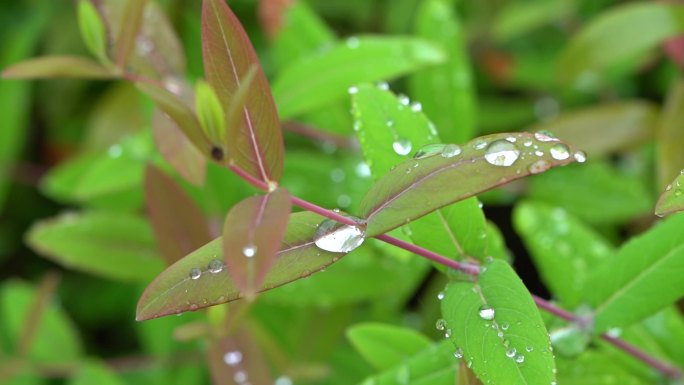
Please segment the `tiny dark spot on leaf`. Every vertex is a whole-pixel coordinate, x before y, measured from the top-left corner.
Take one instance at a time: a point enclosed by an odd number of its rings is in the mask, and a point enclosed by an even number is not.
[[[217,161],[222,161],[224,157],[224,153],[222,149],[216,146],[213,146],[211,149],[211,158]]]

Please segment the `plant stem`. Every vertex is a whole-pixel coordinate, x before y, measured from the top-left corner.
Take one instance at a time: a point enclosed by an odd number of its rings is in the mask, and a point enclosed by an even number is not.
[[[435,262],[471,275],[476,275],[481,272],[477,265],[462,263],[415,245],[385,234],[374,236],[375,238]],[[682,377],[682,373],[678,368],[661,361],[638,349],[632,345],[615,337],[602,333],[601,338],[619,349],[659,371],[669,378],[678,379]],[[303,209],[320,215],[346,225],[357,226],[357,222],[352,219],[332,210],[329,210],[292,195],[291,199],[293,204]],[[532,294],[535,304],[541,309],[555,316],[568,321],[577,321],[578,317],[574,314],[565,310],[542,298]],[[253,177],[240,168],[234,165],[229,165],[230,169],[251,184],[260,189],[268,191],[268,184]]]

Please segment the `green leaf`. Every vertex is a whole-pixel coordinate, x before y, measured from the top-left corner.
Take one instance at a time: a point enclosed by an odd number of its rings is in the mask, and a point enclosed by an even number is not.
[[[573,359],[569,359],[561,356],[557,357],[558,375],[558,383],[564,385],[583,385],[587,384],[598,385],[609,385],[613,384],[628,385],[644,385],[652,383],[644,380],[635,375],[613,358],[599,351],[594,351],[590,350]]]
[[[559,59],[558,68],[561,79],[568,81],[577,80],[580,76],[603,70],[607,67],[615,65],[625,60],[633,58],[659,46],[668,38],[684,32],[684,6],[675,4],[657,3],[635,3],[615,7],[603,13],[588,24],[571,40]]]
[[[137,311],[137,320],[143,320],[193,310],[231,301],[240,298],[242,295],[221,262],[223,253],[223,238],[217,238],[169,267],[148,286],[139,301]],[[287,231],[277,260],[264,282],[261,291],[265,291],[311,274],[324,268],[338,260],[344,254],[324,251],[314,245],[313,239],[317,226],[325,219],[308,211],[290,215]],[[201,274],[196,280],[191,278],[192,269],[199,269]]]
[[[499,43],[509,42],[545,25],[561,22],[574,11],[575,5],[574,1],[564,0],[548,2],[536,0],[536,1],[507,3],[505,7],[497,14],[492,30],[493,39]]]
[[[119,68],[124,69],[128,63],[129,59],[133,52],[143,22],[145,10],[148,0],[127,0],[123,10],[122,21],[115,41],[116,55],[116,63]]]
[[[286,231],[291,210],[290,196],[286,189],[280,188],[265,195],[247,198],[236,205],[230,210],[225,219],[223,231],[223,254],[228,272],[238,288],[246,298],[252,300],[278,258],[278,253]]]
[[[561,139],[583,149],[590,158],[610,154],[622,150],[626,150],[647,142],[653,138],[660,117],[658,107],[652,103],[644,101],[633,100],[620,102],[606,103],[569,112],[563,113],[550,121],[534,125],[526,130],[533,132],[544,130],[552,132]],[[601,126],[601,131],[595,128]]]
[[[615,251],[611,244],[599,234],[563,209],[536,202],[524,202],[516,206],[513,216],[516,231],[520,234],[538,269],[544,282],[561,304],[573,309],[583,301],[581,296],[587,279],[593,269],[601,263],[614,255]]]
[[[143,219],[135,215],[115,212],[94,211],[81,213],[66,213],[54,218],[37,222],[28,232],[26,240],[31,247],[39,253],[68,268],[120,281],[139,282],[147,282],[162,270],[164,265],[157,255],[153,235],[148,223]]]
[[[679,274],[684,268],[684,246],[681,235],[681,230],[684,225],[684,215],[674,215],[655,226],[644,234],[633,238],[622,247],[614,257],[595,269],[588,280],[584,294],[595,308],[594,320],[596,333],[601,333],[611,328],[625,326],[645,318],[675,301],[684,295],[684,283]]]
[[[401,385],[409,383],[413,385],[453,385],[456,379],[457,365],[458,361],[454,357],[454,349],[452,344],[448,341],[443,341],[431,345],[394,367],[366,379],[360,385]]]
[[[423,109],[435,124],[442,140],[446,143],[462,143],[474,137],[477,129],[474,87],[474,82],[467,50],[467,43],[461,23],[450,0],[430,0],[421,2],[416,19],[416,29],[417,35],[444,47],[448,57],[446,63],[419,71],[410,77],[411,96],[422,103]]]
[[[207,219],[199,207],[175,181],[156,167],[148,165],[145,174],[145,197],[148,215],[159,248],[168,265],[176,262],[186,255],[210,241],[211,237]]]
[[[78,19],[81,36],[90,52],[103,64],[109,62],[107,54],[107,38],[104,24],[96,8],[90,0],[80,0],[78,6]]]
[[[657,147],[657,166],[658,186],[662,189],[674,178],[680,174],[680,170],[684,169],[684,156],[682,150],[684,146],[684,102],[684,79],[680,77],[678,80],[673,82],[668,93],[657,133],[656,143]]]
[[[657,341],[661,349],[670,359],[681,367],[684,363],[684,319],[678,308],[673,306],[666,309],[644,320],[641,325],[649,332],[653,339]]]
[[[75,56],[45,56],[24,61],[13,65],[5,69],[2,73],[2,77],[6,79],[34,79],[57,78],[73,78],[96,79],[112,79],[119,76],[107,68],[92,60]]]
[[[650,212],[653,206],[652,200],[650,195],[639,178],[618,170],[606,162],[593,161],[579,166],[570,166],[563,169],[555,170],[530,180],[529,189],[529,196],[535,199],[556,206],[564,208],[588,223],[597,224],[622,223],[636,216]]]
[[[362,323],[353,326],[347,330],[346,334],[351,343],[362,356],[377,369],[381,370],[385,370],[402,363],[409,358],[430,346],[431,342],[427,337],[412,329],[385,324],[377,323]]]
[[[656,215],[661,216],[684,210],[684,198],[682,195],[682,183],[684,180],[684,173],[680,172],[680,174],[667,186],[665,190],[660,196],[656,205],[655,212]]]
[[[228,119],[229,154],[237,165],[256,178],[265,181],[279,181],[282,174],[284,149],[280,123],[268,82],[248,37],[237,18],[223,0],[204,0],[202,11],[202,49],[207,80],[213,88],[222,104],[225,112],[229,112],[232,102],[239,90],[242,82],[249,77],[250,71],[254,71],[251,87],[245,90],[244,102],[239,104],[237,119],[238,124],[234,124]]]
[[[209,139],[216,143],[223,143],[225,140],[225,131],[226,127],[225,116],[221,103],[213,89],[208,83],[201,80],[195,84],[195,110],[199,119],[202,128]]]
[[[37,362],[50,363],[58,365],[68,365],[76,362],[82,354],[82,348],[80,338],[74,325],[62,308],[53,302],[48,301],[48,305],[43,311],[38,323],[33,341],[28,351],[28,358]],[[9,280],[4,282],[0,290],[0,309],[3,315],[0,321],[0,326],[3,332],[9,339],[10,344],[16,347],[20,340],[22,331],[27,323],[32,306],[36,298],[37,292],[33,287],[26,283],[14,280]]]
[[[495,134],[479,138],[462,146],[450,145],[446,147],[425,149],[423,155],[399,164],[376,183],[367,194],[361,204],[360,213],[367,221],[367,237],[381,234],[418,218],[444,206],[529,175],[541,172],[551,167],[562,165],[575,161],[575,155],[581,159],[581,154],[577,153],[573,156],[574,150],[556,139],[540,134],[516,133],[514,134]]]
[[[102,363],[95,361],[90,361],[81,365],[67,384],[72,385],[89,385],[93,384],[104,385],[122,385],[125,383],[115,375],[111,369]]]
[[[273,91],[281,118],[288,119],[312,111],[344,98],[350,86],[360,83],[378,81],[403,75],[430,65],[441,63],[445,60],[445,54],[440,48],[429,42],[415,38],[396,37],[364,36],[348,38],[346,42],[336,44],[324,52],[316,53],[291,64],[282,70],[273,85]]]
[[[446,323],[443,327],[451,340],[463,355],[463,359],[484,383],[494,383],[511,385],[522,384],[551,384],[555,379],[555,365],[548,335],[542,319],[532,298],[522,282],[508,264],[499,260],[495,260],[486,266],[486,270],[475,278],[476,282],[454,281],[447,285],[442,303],[442,313]]]
[[[166,115],[159,110],[155,110],[152,120],[152,130],[155,146],[161,155],[178,174],[194,186],[203,186],[205,181],[207,170],[207,162],[205,157],[189,140],[178,125]]]

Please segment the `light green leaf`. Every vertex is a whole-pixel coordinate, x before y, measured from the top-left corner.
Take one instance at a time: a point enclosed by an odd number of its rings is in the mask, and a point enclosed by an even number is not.
[[[604,354],[600,351],[590,350],[573,359],[565,358],[561,356],[557,356],[558,376],[558,383],[562,385],[610,385],[614,384],[627,385],[646,385],[651,383],[635,375],[621,365],[614,358]]]
[[[594,270],[588,280],[584,294],[595,308],[595,333],[601,333],[611,328],[629,325],[650,315],[679,299],[684,295],[684,283],[680,273],[684,268],[684,243],[681,236],[681,230],[684,225],[684,215],[679,214],[668,218],[641,235],[633,238],[622,247],[615,256]]]
[[[409,358],[403,363],[364,380],[360,385],[402,385],[406,384],[419,385],[454,385],[456,378],[456,374],[458,366],[458,361],[454,356],[454,346],[448,341],[444,341],[434,344]]]
[[[295,1],[287,7],[283,15],[283,21],[273,42],[272,50],[274,58],[278,68],[282,68],[287,65],[298,60],[327,45],[334,44],[336,37],[334,31],[327,26],[324,20],[317,15],[306,2],[300,1]]]
[[[483,382],[512,385],[523,384],[551,384],[555,379],[555,365],[548,335],[538,310],[528,291],[510,266],[503,261],[496,260],[485,266],[486,270],[477,277],[475,282],[455,281],[447,285],[442,303],[442,312],[445,322],[443,328],[467,364]]]
[[[643,54],[649,50],[659,47],[667,38],[675,36],[684,31],[684,5],[650,2],[628,4],[612,8],[594,19],[573,38],[565,49],[558,63],[559,75],[565,81],[577,80],[580,76],[590,74]]]
[[[681,150],[684,146],[684,79],[680,76],[670,87],[665,103],[656,140],[657,150],[657,165],[658,187],[663,188],[674,178],[680,174],[680,170],[684,169],[684,151]],[[663,210],[667,210],[664,206]]]
[[[82,348],[80,338],[74,326],[63,309],[53,302],[48,301],[49,305],[43,310],[31,345],[28,351],[28,357],[34,361],[62,365],[74,364],[82,354]],[[3,316],[0,319],[0,327],[9,339],[11,345],[16,348],[28,319],[31,308],[38,292],[33,287],[26,283],[14,280],[3,282],[0,292],[0,309]]]
[[[96,8],[90,0],[80,0],[78,4],[78,19],[81,36],[90,52],[102,63],[108,63],[109,59],[107,55],[107,37],[104,24]]]
[[[430,65],[441,63],[445,60],[445,54],[439,47],[423,40],[404,37],[396,37],[363,36],[349,38],[346,42],[337,44],[322,53],[316,53],[291,64],[282,70],[273,85],[273,93],[276,100],[281,118],[285,120],[317,109],[335,101],[342,100],[345,96],[349,87],[358,83],[378,81],[403,75]]]
[[[443,143],[462,143],[474,137],[477,129],[474,87],[474,82],[467,50],[467,43],[461,23],[454,11],[454,6],[450,0],[429,0],[421,2],[416,18],[416,31],[417,35],[444,47],[448,57],[446,63],[419,71],[410,77],[411,96],[421,102],[425,112],[435,124]]]
[[[95,384],[100,385],[122,385],[125,383],[115,375],[109,367],[99,362],[92,361],[82,364],[68,383],[70,385],[91,385]]]
[[[656,340],[662,350],[673,362],[677,363],[680,367],[684,366],[684,319],[678,308],[673,306],[666,309],[644,320],[641,324],[650,334],[654,340]]]
[[[492,27],[493,39],[500,43],[504,43],[519,38],[528,33],[545,25],[561,22],[574,11],[575,3],[571,0],[546,1],[540,0],[535,1],[519,2],[510,2],[498,13]]]
[[[656,205],[655,212],[656,215],[661,216],[684,210],[684,197],[682,193],[682,190],[684,182],[684,169],[666,188],[664,192],[660,196]]]
[[[89,59],[75,56],[45,56],[31,59],[15,64],[5,69],[2,73],[2,77],[8,79],[34,79],[57,78],[110,79],[118,77],[116,73],[96,62]]]
[[[516,230],[521,236],[531,254],[544,282],[561,304],[573,309],[583,301],[581,296],[586,280],[593,269],[615,253],[613,246],[599,234],[563,209],[536,202],[526,202],[517,205],[514,212],[514,223]]]
[[[606,162],[591,161],[581,165],[571,165],[562,169],[556,169],[529,180],[529,196],[535,199],[556,206],[562,207],[587,222],[593,224],[621,223],[636,216],[650,212],[653,206],[652,199],[642,182],[638,177],[621,172]]]
[[[375,323],[361,323],[353,326],[347,330],[347,336],[351,343],[362,356],[377,369],[381,370],[385,370],[402,363],[409,358],[431,345],[431,341],[427,337],[412,329],[387,324]]]
[[[225,116],[222,105],[212,87],[207,82],[200,80],[195,84],[195,109],[201,126],[208,138],[215,143],[225,143],[226,140],[225,135]]]
[[[146,220],[133,214],[99,211],[79,213],[66,213],[54,218],[37,222],[28,232],[26,240],[31,247],[41,254],[68,268],[120,281],[135,282],[147,282],[163,270],[164,263],[158,256],[151,228]]]

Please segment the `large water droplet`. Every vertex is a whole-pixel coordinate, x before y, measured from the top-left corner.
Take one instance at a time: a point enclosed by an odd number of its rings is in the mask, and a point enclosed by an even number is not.
[[[210,261],[208,265],[208,270],[212,273],[219,273],[224,270],[224,265],[222,261],[217,259],[213,259],[215,260]]]
[[[493,320],[495,317],[495,309],[494,309],[490,306],[485,304],[480,307],[478,311],[479,316],[484,320]]]
[[[225,363],[230,366],[235,366],[239,364],[242,360],[243,356],[241,351],[232,351],[225,353],[223,358]]]
[[[416,159],[422,159],[437,155],[442,153],[442,152],[446,146],[443,144],[431,144],[424,146],[418,150],[415,154],[413,158]]]
[[[550,154],[554,159],[559,160],[564,160],[569,158],[570,156],[570,152],[568,146],[562,143],[560,143],[553,145],[550,149]]]
[[[412,147],[412,143],[407,139],[403,138],[398,138],[398,139],[394,141],[392,145],[393,149],[398,155],[403,155],[401,156],[408,155],[411,151]]]
[[[438,319],[435,325],[436,329],[442,331],[446,329],[447,323],[445,319]]]
[[[512,165],[519,158],[520,152],[516,145],[505,140],[498,140],[491,143],[487,148],[485,152],[485,159],[491,164],[497,166],[507,167]]]
[[[364,237],[365,233],[359,227],[341,224],[329,219],[323,222],[319,225],[314,238],[315,245],[321,249],[332,252],[342,252],[347,253],[359,247],[364,241]]]
[[[441,156],[445,158],[449,158],[457,156],[462,153],[461,147],[455,144],[449,144],[445,146],[444,147],[441,153]]]
[[[257,251],[257,247],[254,245],[250,244],[245,246],[242,251],[244,256],[248,258],[250,258],[254,257]]]
[[[201,269],[195,268],[191,269],[191,270],[189,275],[191,279],[196,280],[200,278],[202,273]]]

